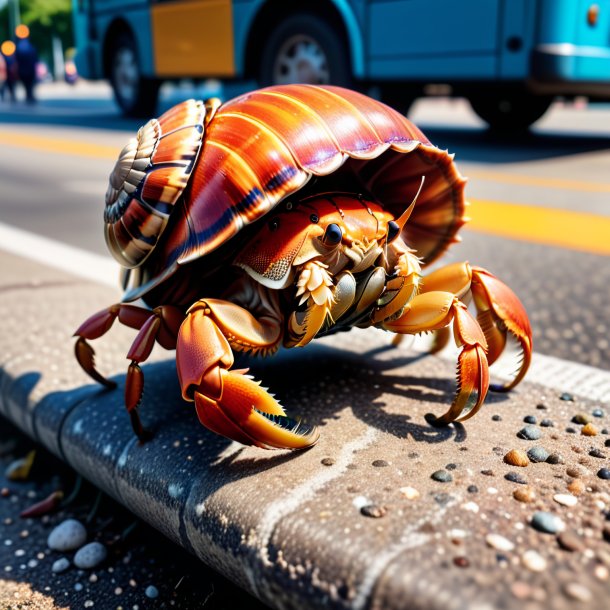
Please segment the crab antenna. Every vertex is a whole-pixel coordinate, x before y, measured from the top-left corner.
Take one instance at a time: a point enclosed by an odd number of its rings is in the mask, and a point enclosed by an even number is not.
[[[425,176],[422,176],[420,184],[418,190],[409,206],[402,214],[399,218],[395,219],[395,221],[398,225],[401,232],[409,219],[414,209],[417,200],[422,190],[425,180]]]

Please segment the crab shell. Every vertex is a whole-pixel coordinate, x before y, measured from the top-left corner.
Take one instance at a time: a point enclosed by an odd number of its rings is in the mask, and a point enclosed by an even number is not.
[[[235,236],[244,227],[260,219],[282,201],[300,191],[314,176],[319,179],[320,191],[328,191],[332,184],[349,185],[351,191],[366,193],[398,217],[415,196],[423,175],[426,179],[413,212],[401,236],[427,265],[439,257],[457,239],[456,234],[465,221],[464,180],[457,170],[451,154],[432,145],[414,124],[386,105],[353,91],[331,86],[287,85],[258,90],[238,97],[221,106],[189,100],[178,105],[141,128],[137,138],[124,149],[112,173],[106,201],[106,239],[112,253],[125,268],[137,268],[124,299],[135,300],[171,276],[182,265],[204,257]]]

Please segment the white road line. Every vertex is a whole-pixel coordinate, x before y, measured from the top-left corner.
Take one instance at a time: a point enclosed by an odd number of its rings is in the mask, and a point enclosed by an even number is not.
[[[44,264],[92,281],[117,288],[119,284],[119,265],[110,256],[106,257],[93,253],[26,231],[4,224],[0,222],[0,249],[12,254]]]

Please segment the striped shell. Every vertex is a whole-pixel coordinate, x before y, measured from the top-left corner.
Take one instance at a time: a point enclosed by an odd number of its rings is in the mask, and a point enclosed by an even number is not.
[[[243,95],[221,106],[207,126],[203,146],[192,172],[182,205],[175,205],[169,229],[159,242],[155,254],[132,276],[126,300],[136,299],[172,275],[178,266],[201,258],[225,243],[247,225],[261,218],[283,200],[299,191],[314,177],[319,179],[320,189],[327,190],[333,181],[341,181],[344,191],[346,179],[354,192],[367,192],[398,217],[418,190],[422,176],[427,177],[414,211],[403,232],[403,238],[427,264],[439,257],[450,244],[457,240],[456,233],[465,221],[464,181],[455,167],[452,155],[433,146],[417,127],[397,112],[381,103],[356,92],[331,86],[289,85],[266,88]],[[143,233],[144,223],[136,226]]]
[[[111,252],[124,267],[132,268],[141,265],[152,252],[167,223],[173,207],[187,185],[200,149],[203,138],[206,109],[201,101],[188,100],[171,109],[158,119],[153,119],[140,128],[137,135],[122,150],[109,179],[104,216],[106,241]]]

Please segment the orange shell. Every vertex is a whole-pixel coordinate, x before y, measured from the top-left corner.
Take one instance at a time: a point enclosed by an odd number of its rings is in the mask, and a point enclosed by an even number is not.
[[[327,188],[331,179],[349,180],[354,192],[366,192],[396,216],[401,214],[417,192],[423,175],[426,179],[413,213],[401,235],[427,264],[439,257],[450,244],[457,240],[456,233],[464,223],[464,180],[457,171],[452,155],[433,146],[415,125],[388,106],[356,92],[332,86],[288,85],[267,88],[243,95],[221,106],[207,126],[203,145],[182,204],[175,206],[170,226],[154,254],[132,280],[126,299],[138,298],[173,274],[177,267],[205,256],[234,236],[245,226],[261,218],[283,200],[297,192],[314,176],[320,178],[321,188]]]

